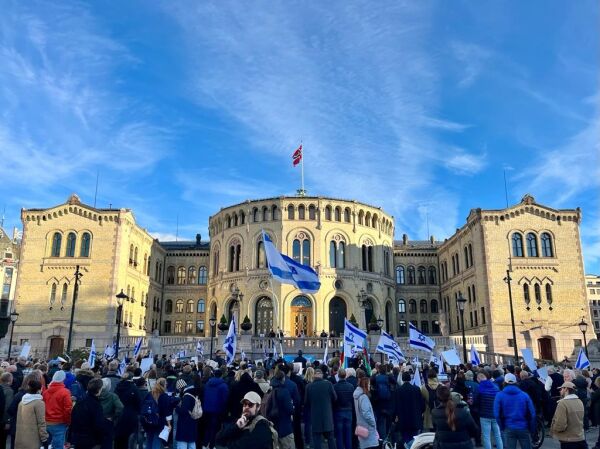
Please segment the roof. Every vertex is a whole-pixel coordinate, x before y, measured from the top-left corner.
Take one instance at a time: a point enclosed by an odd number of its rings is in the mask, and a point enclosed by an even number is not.
[[[157,241],[164,249],[168,251],[177,250],[209,250],[210,246],[209,242],[199,242],[195,240],[193,241],[169,241],[165,242]]]
[[[409,249],[436,249],[440,247],[443,242],[435,241],[433,243],[429,240],[411,240],[405,245],[402,240],[394,240],[394,247],[401,247]]]

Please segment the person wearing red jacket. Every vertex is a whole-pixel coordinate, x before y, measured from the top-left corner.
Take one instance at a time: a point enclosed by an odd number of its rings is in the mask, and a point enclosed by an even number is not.
[[[63,448],[67,429],[71,421],[71,413],[73,406],[70,391],[65,387],[64,383],[66,375],[64,371],[60,370],[55,372],[51,382],[47,390],[43,392],[43,399],[45,403],[45,418],[48,432],[52,437],[52,446],[58,448]]]

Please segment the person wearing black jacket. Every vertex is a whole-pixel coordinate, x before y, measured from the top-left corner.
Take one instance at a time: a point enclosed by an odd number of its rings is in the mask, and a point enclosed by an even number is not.
[[[337,373],[339,381],[334,386],[334,390],[337,396],[337,398],[333,405],[334,413],[334,424],[335,436],[337,443],[337,449],[352,449],[352,419],[354,404],[353,394],[354,388],[346,379],[346,369],[340,368]]]
[[[244,372],[239,379],[239,381],[233,381],[230,386],[229,395],[227,401],[227,411],[231,422],[235,421],[240,415],[242,411],[242,407],[240,405],[242,399],[247,392],[254,391],[261,397],[263,396],[263,392],[259,385],[254,381],[248,372]]]
[[[77,449],[90,449],[103,444],[106,435],[112,435],[107,430],[111,425],[110,421],[104,418],[101,404],[99,400],[99,396],[103,385],[101,379],[94,378],[88,382],[87,394],[83,400],[77,401],[73,409],[71,418],[69,442],[73,444]]]
[[[216,435],[216,444],[231,449],[272,449],[273,445],[273,437],[268,420],[257,413],[261,405],[261,397],[255,392],[248,392],[242,400],[242,415],[236,422],[225,425],[221,431]]]
[[[432,419],[435,432],[436,449],[473,449],[473,444],[471,438],[475,437],[478,431],[476,424],[467,410],[462,407],[457,407],[450,397],[450,391],[447,386],[442,385],[437,388],[436,394],[440,403],[432,412]]]
[[[306,384],[303,378],[298,375],[299,370],[297,365],[294,365],[289,378],[296,386],[298,391],[300,400],[294,405],[293,426],[294,440],[296,449],[304,449],[304,441],[301,428],[303,413],[303,399],[305,396],[305,392]]]
[[[127,449],[130,436],[138,431],[139,417],[142,401],[138,389],[132,380],[130,373],[125,373],[122,379],[115,388],[115,392],[123,404],[124,408],[122,414],[117,423],[115,429],[115,449]]]
[[[418,435],[423,426],[423,414],[425,410],[425,401],[419,387],[411,384],[411,376],[410,372],[402,372],[402,385],[394,391],[394,408],[393,419],[395,423],[396,431],[400,433],[400,437],[397,442],[402,442],[401,446],[413,439],[414,436]]]

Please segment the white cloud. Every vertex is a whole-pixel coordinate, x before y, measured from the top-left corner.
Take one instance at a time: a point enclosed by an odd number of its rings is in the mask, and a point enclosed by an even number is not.
[[[459,148],[453,148],[450,154],[447,154],[444,158],[444,165],[450,170],[458,174],[471,175],[478,173],[486,166],[486,155],[485,153],[477,155],[468,153],[464,150]]]
[[[491,56],[490,52],[482,47],[475,44],[457,41],[453,41],[450,45],[450,48],[454,56],[460,65],[461,78],[458,83],[459,87],[467,87],[473,84],[480,75]]]

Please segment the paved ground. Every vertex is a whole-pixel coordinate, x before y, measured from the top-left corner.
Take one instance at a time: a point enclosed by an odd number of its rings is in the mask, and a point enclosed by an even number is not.
[[[593,427],[586,435],[586,439],[589,449],[592,449],[595,445],[598,438],[598,431],[599,433],[598,427]],[[542,446],[542,449],[560,449],[560,443],[556,440],[547,435]]]

